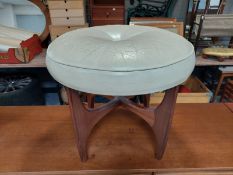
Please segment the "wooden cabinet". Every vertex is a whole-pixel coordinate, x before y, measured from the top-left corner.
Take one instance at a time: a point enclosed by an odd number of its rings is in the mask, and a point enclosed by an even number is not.
[[[56,39],[58,37],[66,32],[71,31],[75,29],[86,27],[88,27],[88,24],[86,24],[85,13],[85,4],[84,0],[48,0],[49,13],[50,13],[51,20],[51,24],[49,28],[50,30],[50,35],[52,40]]]
[[[84,1],[82,0],[49,0],[48,3],[51,20],[52,25],[83,25],[85,24],[85,20]]]
[[[104,0],[89,0],[89,4],[91,15],[91,25],[94,26],[100,25],[117,24],[124,24],[125,22],[124,17],[125,19],[125,13],[124,0],[114,0],[110,1]]]
[[[61,35],[65,33],[76,29],[88,27],[88,24],[84,24],[86,25],[74,26],[63,26],[65,25],[61,26],[63,25],[59,26],[51,25],[49,26],[51,39],[53,40],[60,36]]]

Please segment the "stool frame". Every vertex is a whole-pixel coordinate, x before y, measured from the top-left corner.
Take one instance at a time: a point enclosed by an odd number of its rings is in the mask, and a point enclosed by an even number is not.
[[[175,107],[178,90],[178,86],[176,87],[172,88],[165,91],[165,95],[163,101],[159,104],[157,106],[149,107],[149,100],[150,94],[144,95],[143,102],[143,106],[135,103],[126,97],[118,96],[115,97],[107,103],[101,106],[94,108],[94,95],[89,95],[87,99],[88,101],[88,106],[85,106],[82,102],[80,96],[80,92],[66,87],[68,93],[69,103],[72,118],[75,131],[77,146],[79,153],[81,161],[84,162],[88,160],[87,141],[93,129],[98,122],[105,116],[113,110],[118,107],[122,107],[136,114],[145,121],[151,127],[154,134],[156,143],[155,156],[158,160],[162,159],[167,143],[168,135],[171,125]]]

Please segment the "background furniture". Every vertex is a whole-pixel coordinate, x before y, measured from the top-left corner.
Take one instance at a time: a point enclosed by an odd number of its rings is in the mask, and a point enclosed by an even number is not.
[[[47,71],[45,63],[45,49],[40,54],[36,55],[34,59],[30,62],[26,64],[0,64],[0,72],[1,78],[5,79],[4,75],[6,74],[18,76],[19,78],[23,75],[27,75],[30,77],[36,78],[39,82],[36,88],[40,88],[44,93],[39,97],[45,99],[46,105],[59,105],[60,103],[58,93],[58,85],[50,76]],[[43,4],[41,0],[31,0],[35,6],[36,9],[42,12],[34,14],[33,8],[27,8],[30,1],[24,0],[20,1],[10,0],[1,0],[2,5],[6,4],[11,3],[21,4],[20,8],[17,7],[18,10],[16,11],[19,16],[17,18],[23,23],[20,26],[35,28],[39,31],[42,31],[40,37],[43,42],[42,45],[43,47],[47,46],[49,32],[49,28],[50,22],[49,13],[48,9],[45,4]],[[18,96],[10,96],[10,93],[8,93],[9,99],[20,98],[18,99],[22,98]],[[1,6],[3,11],[7,9],[3,6]],[[28,90],[29,93],[33,94],[32,90]],[[4,22],[1,19],[0,22]],[[19,19],[24,19],[23,21]],[[13,6],[16,7],[16,5]],[[26,26],[29,25],[31,26]]]
[[[196,20],[194,28],[195,31],[194,32],[196,37],[194,45],[195,47],[195,49],[197,49],[199,42],[200,38],[203,37],[232,37],[233,35],[233,22],[232,24],[233,19],[233,15],[229,14],[219,14],[213,15],[208,14],[204,15],[198,15],[196,18]]]
[[[162,21],[158,22],[154,23],[155,22],[144,24],[146,23],[137,23],[136,25],[148,26],[152,27],[156,27],[164,29],[180,35],[183,36],[184,28],[182,27],[184,27],[182,22],[169,22],[169,21],[167,22]]]
[[[222,62],[220,62],[216,59],[214,58],[210,58],[206,59],[201,56],[202,55],[197,55],[196,60],[196,66],[201,66],[199,67],[208,66],[229,66],[233,65],[233,60],[231,59],[227,59]]]
[[[49,34],[48,26],[50,22],[48,10],[42,2],[38,0],[34,0],[14,1],[11,0],[7,1],[1,1],[0,16],[0,64],[13,63],[13,64],[20,63],[27,63],[33,59],[35,55],[39,54],[42,50],[41,42],[45,40]]]
[[[143,24],[158,23],[168,23],[177,22],[177,19],[175,18],[158,17],[157,17],[134,17],[130,18],[129,26],[130,25]]]
[[[221,102],[227,101],[228,102],[233,102],[233,80],[228,80],[224,88],[223,94],[221,98]]]
[[[224,79],[226,78],[233,77],[233,66],[228,66],[230,67],[223,68],[219,68],[220,72],[220,76],[217,87],[216,88],[213,98],[212,102],[213,101],[215,101],[215,99],[218,94],[220,90],[220,88]]]
[[[183,22],[176,22],[178,21],[174,18],[170,18],[156,17],[139,17],[135,18],[131,18],[129,24],[132,25],[137,25],[148,26],[161,28],[169,31],[173,32],[182,36],[184,35],[184,26]]]
[[[210,103],[211,100],[213,95],[212,94],[212,93],[201,80],[194,76],[190,76],[190,77],[187,81],[182,84],[183,85],[189,89],[190,89],[191,92],[178,92],[177,99],[176,103]],[[164,96],[164,93],[162,92],[152,93],[150,100],[150,104],[157,104],[161,102]]]
[[[51,38],[53,40],[61,35],[66,32],[71,31],[75,29],[86,27],[89,25],[86,23],[85,8],[85,4],[84,0],[48,0],[49,14],[50,12],[51,22],[51,26],[49,26]]]
[[[47,7],[39,0],[29,0],[19,1],[9,0],[7,1],[2,1],[2,6],[0,10],[1,16],[0,25],[2,25],[0,28],[2,32],[0,37],[5,40],[10,40],[8,41],[14,40],[21,41],[20,44],[21,48],[13,48],[9,47],[10,49],[6,52],[1,52],[1,56],[5,57],[6,55],[10,59],[16,55],[22,57],[27,61],[32,59],[36,55],[37,58],[40,57],[35,54],[40,52],[41,52],[42,48],[41,43],[45,41],[49,34],[49,28],[50,22],[49,13]],[[3,67],[8,64],[0,64],[0,67]],[[26,67],[30,67],[30,63],[29,65],[23,65]],[[35,35],[32,33],[38,34],[39,38]],[[15,66],[19,67],[23,64],[20,64]],[[12,57],[12,49],[14,53]],[[14,64],[9,67],[12,67],[16,64]],[[5,20],[5,18],[8,19],[10,20]],[[38,61],[32,61],[37,62]]]
[[[202,47],[204,47],[212,45],[217,43],[220,37],[224,36],[225,37],[232,37],[232,31],[231,33],[232,28],[230,16],[230,14],[223,14],[226,3],[226,0],[220,0],[218,5],[211,5],[211,0],[206,0],[205,3],[205,8],[203,9],[199,9],[200,0],[194,0],[193,2],[193,6],[191,16],[190,28],[189,33],[189,40],[193,42],[196,50],[197,50],[198,45]],[[225,43],[229,41],[226,39]],[[220,27],[220,26],[224,26],[225,27]]]
[[[180,22],[186,23],[186,19],[188,11],[189,1],[185,0],[155,0],[157,1],[149,0],[139,0],[137,1],[135,0],[135,2],[133,6],[129,6],[128,10],[127,19],[128,23],[132,17],[162,17],[175,18]]]
[[[209,103],[212,97],[212,94],[210,90],[206,87],[204,83],[203,83],[196,77],[190,77],[184,84],[191,89],[191,93],[178,93],[177,99],[177,103]],[[177,22],[172,18],[160,18],[152,17],[154,18],[146,17],[144,18],[133,18],[130,22],[131,25],[140,25],[156,27],[165,29],[183,36],[184,29],[183,24],[182,22]],[[160,92],[161,93],[153,93],[150,98],[150,103],[153,104],[157,104],[161,102],[164,96],[164,93]]]
[[[124,0],[110,0],[112,1],[106,0],[89,0],[89,6],[91,17],[91,26],[105,25],[112,24],[124,24],[125,22],[125,13]]]

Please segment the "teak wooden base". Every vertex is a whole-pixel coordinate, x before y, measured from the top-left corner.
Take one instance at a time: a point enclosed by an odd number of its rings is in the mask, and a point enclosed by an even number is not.
[[[162,158],[165,150],[168,138],[168,134],[171,124],[177,97],[178,87],[174,87],[165,91],[165,95],[163,101],[158,105],[154,107],[149,107],[148,103],[149,99],[149,95],[145,95],[143,99],[144,105],[137,104],[133,102],[126,97],[116,97],[111,100],[107,103],[94,109],[94,100],[93,96],[88,96],[88,108],[83,104],[80,98],[80,94],[78,91],[68,88],[67,89],[68,94],[71,113],[75,130],[76,135],[77,147],[80,155],[80,159],[84,162],[88,160],[87,147],[87,140],[93,129],[96,124],[106,115],[114,109],[121,106],[132,112],[136,114],[140,117],[151,127],[154,134],[156,143],[155,156],[159,161]]]

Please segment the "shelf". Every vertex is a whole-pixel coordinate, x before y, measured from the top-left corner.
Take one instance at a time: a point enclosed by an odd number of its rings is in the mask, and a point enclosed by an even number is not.
[[[46,49],[45,49],[41,52],[43,53],[41,53],[34,58],[31,62],[24,64],[0,64],[0,69],[3,68],[44,68],[46,67],[45,60],[46,53]]]
[[[197,56],[196,61],[196,66],[232,66],[233,64],[233,59],[226,59],[222,62],[220,62],[216,59],[212,59],[208,58],[209,59],[204,59],[203,57],[199,56]]]

